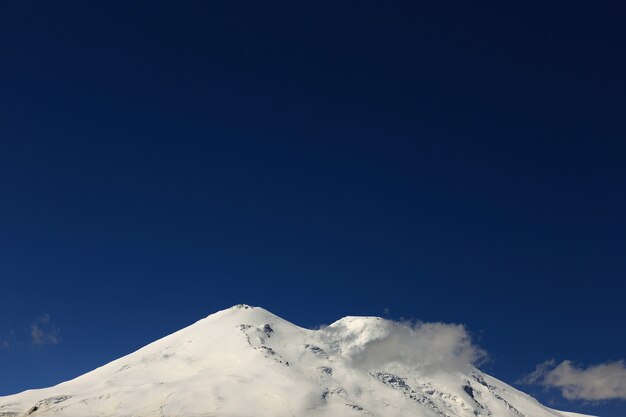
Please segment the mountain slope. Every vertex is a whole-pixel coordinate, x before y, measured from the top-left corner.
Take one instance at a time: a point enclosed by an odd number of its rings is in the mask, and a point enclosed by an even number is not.
[[[307,330],[294,325],[260,308],[240,305],[219,312],[130,354],[75,379],[50,388],[35,390],[0,398],[0,417],[35,416],[231,416],[235,417],[328,416],[371,416],[466,417],[485,416],[508,417],[576,417],[546,408],[530,397],[458,359],[464,352],[456,348],[449,356],[443,343],[455,335],[430,328],[424,330],[438,336],[427,340],[430,346],[420,349],[419,340],[413,337],[410,329],[400,324],[374,317],[346,317],[321,330]]]

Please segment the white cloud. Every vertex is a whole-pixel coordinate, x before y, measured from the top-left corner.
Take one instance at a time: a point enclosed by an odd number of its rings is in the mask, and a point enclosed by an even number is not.
[[[592,401],[598,401],[614,399],[626,400],[626,367],[623,360],[590,366],[586,368],[580,367],[567,360],[557,365],[553,359],[537,366],[534,371],[519,382],[531,384],[538,384],[549,387],[560,389],[563,396],[568,399],[576,399]]]
[[[4,350],[9,349],[16,344],[15,335],[14,331],[12,330],[7,333],[6,333],[4,337],[0,339],[0,350]]]
[[[387,320],[380,320],[380,324],[374,329],[365,326],[354,335],[356,343],[347,347],[346,353],[353,365],[366,370],[389,370],[398,365],[402,370],[407,367],[418,368],[423,373],[464,370],[469,366],[486,358],[486,352],[473,344],[470,334],[463,325],[440,323],[422,323],[398,322]],[[336,327],[336,331],[345,331]],[[356,332],[353,327],[350,332]]]
[[[45,313],[34,321],[31,325],[31,338],[33,344],[39,346],[49,344],[58,344],[60,340],[58,328],[52,326],[50,315]]]

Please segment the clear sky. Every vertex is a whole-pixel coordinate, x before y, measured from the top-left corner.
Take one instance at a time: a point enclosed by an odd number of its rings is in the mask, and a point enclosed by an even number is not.
[[[397,2],[318,3],[308,6],[274,2],[1,2],[0,18],[0,395],[53,384],[77,376],[236,302],[259,305],[301,326],[317,326],[350,314],[464,323],[490,357],[482,369],[558,408],[616,417],[626,410],[624,386],[613,395],[585,393],[590,380],[610,368],[613,382],[626,379],[623,362],[626,357],[626,192],[626,7],[622,1],[590,2]],[[563,397],[554,367],[572,360],[569,381],[583,389],[577,399]],[[550,358],[556,362],[529,386],[515,383]]]

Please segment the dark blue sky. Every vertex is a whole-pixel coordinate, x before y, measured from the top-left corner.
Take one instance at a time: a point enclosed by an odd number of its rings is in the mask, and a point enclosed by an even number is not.
[[[259,305],[299,325],[313,326],[349,315],[383,315],[465,323],[492,359],[482,368],[511,384],[547,359],[571,360],[583,367],[625,359],[626,277],[626,5],[617,1],[565,3],[527,2],[391,4],[387,2],[319,3],[310,6],[259,2],[19,2],[0,3],[0,376],[0,395],[50,385],[84,373],[222,308],[241,302]],[[557,390],[519,386],[552,406],[615,417],[622,415],[626,402],[617,400],[600,404],[564,400]]]

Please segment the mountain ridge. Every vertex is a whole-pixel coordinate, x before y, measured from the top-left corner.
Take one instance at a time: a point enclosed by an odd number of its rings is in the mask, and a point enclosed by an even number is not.
[[[75,417],[106,416],[236,416],[286,416],[319,417],[323,416],[516,417],[583,417],[583,415],[556,411],[542,405],[531,397],[484,373],[472,365],[478,351],[471,345],[462,326],[428,322],[415,327],[377,317],[348,316],[317,330],[301,328],[260,307],[241,304],[212,314],[186,327],[83,375],[52,387],[24,392],[0,398],[0,417],[45,416]]]

